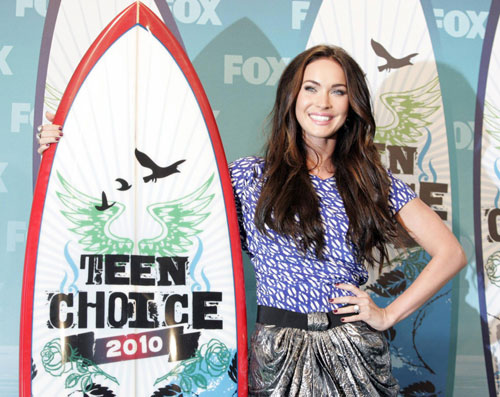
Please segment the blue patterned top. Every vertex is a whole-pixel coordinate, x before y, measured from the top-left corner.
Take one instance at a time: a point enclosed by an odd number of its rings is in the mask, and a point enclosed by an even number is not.
[[[305,254],[299,250],[293,239],[279,234],[270,229],[268,237],[258,231],[254,222],[255,209],[261,189],[264,160],[258,157],[246,157],[231,163],[229,167],[234,191],[243,249],[248,253],[255,268],[257,287],[257,301],[259,305],[270,306],[302,313],[331,311],[339,305],[330,304],[327,299],[351,294],[334,286],[338,283],[349,283],[358,286],[366,283],[368,276],[365,266],[357,260],[355,250],[346,238],[348,227],[348,218],[334,177],[323,180],[311,174],[311,180],[320,201],[320,215],[325,228],[325,247],[323,260],[318,260],[311,249]],[[416,197],[415,193],[403,182],[389,173],[392,183],[389,206],[392,213],[396,214],[406,203]]]

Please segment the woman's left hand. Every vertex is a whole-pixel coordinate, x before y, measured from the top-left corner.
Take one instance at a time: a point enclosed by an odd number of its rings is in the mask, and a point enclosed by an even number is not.
[[[353,293],[356,296],[347,296],[330,299],[330,303],[341,304],[346,304],[351,306],[344,307],[334,310],[334,314],[346,314],[355,313],[357,308],[359,310],[357,315],[354,315],[342,318],[344,323],[359,321],[363,321],[373,328],[379,331],[383,331],[391,327],[392,325],[389,320],[385,309],[377,306],[373,301],[367,292],[363,291],[355,286],[350,284],[337,284],[336,287]]]
[[[62,130],[62,126],[58,125],[50,124],[39,125],[37,136],[39,143],[38,153],[41,155],[49,148],[51,143],[57,143],[63,135]],[[46,111],[46,117],[49,122],[53,122],[55,114]]]

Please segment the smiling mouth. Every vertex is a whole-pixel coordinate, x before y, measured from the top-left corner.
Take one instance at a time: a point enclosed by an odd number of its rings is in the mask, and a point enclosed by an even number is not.
[[[313,114],[309,114],[309,116],[312,120],[320,122],[325,122],[333,119],[333,116],[328,116]]]

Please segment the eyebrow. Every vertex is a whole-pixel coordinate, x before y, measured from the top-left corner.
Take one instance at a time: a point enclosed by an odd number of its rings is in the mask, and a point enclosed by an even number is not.
[[[302,84],[308,83],[312,83],[312,84],[320,86],[321,84],[313,80],[304,80]],[[341,83],[337,83],[332,85],[331,88],[340,87],[347,87],[346,84]]]

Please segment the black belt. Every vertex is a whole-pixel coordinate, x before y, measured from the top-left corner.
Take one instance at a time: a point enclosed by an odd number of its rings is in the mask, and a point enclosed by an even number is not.
[[[317,313],[301,313],[272,307],[262,306],[257,306],[257,323],[268,325],[272,325],[280,327],[296,328],[306,330],[319,330],[330,329],[346,323],[341,321],[341,318],[355,315],[358,313],[338,314],[334,314],[333,312]]]

